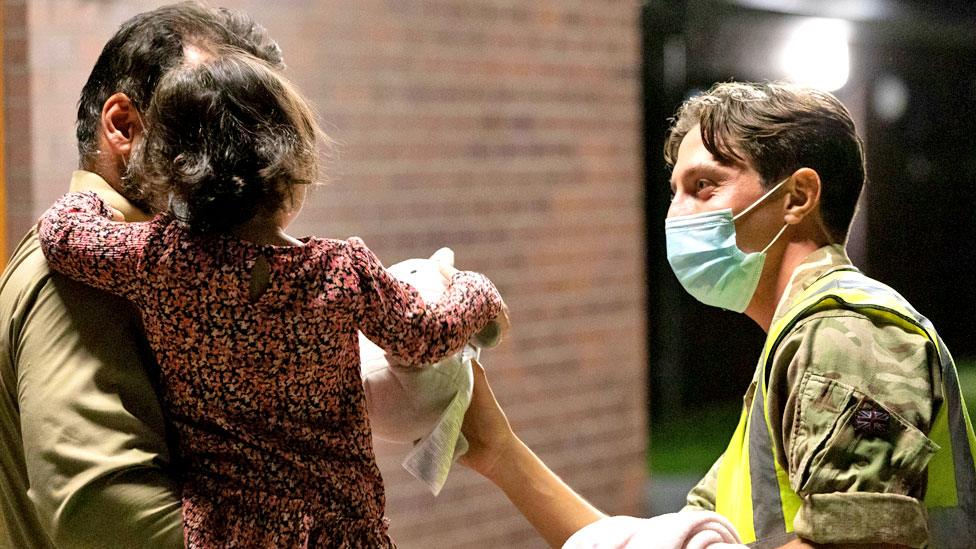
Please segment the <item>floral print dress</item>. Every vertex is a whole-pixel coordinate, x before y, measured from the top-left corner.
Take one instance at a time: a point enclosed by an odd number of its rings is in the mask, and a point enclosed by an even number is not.
[[[406,364],[429,364],[461,348],[471,335],[500,313],[501,298],[487,277],[471,272],[456,273],[441,301],[427,304],[411,286],[393,279],[360,240],[305,239],[302,246],[284,247],[255,244],[228,236],[199,236],[165,213],[146,223],[113,223],[106,205],[93,193],[71,193],[59,200],[39,222],[41,245],[52,268],[78,280],[128,298],[141,309],[147,334],[161,368],[164,408],[178,438],[185,539],[188,547],[391,547],[384,516],[385,499],[381,476],[375,461],[359,368],[358,329]],[[268,263],[270,283],[257,299],[249,292],[252,270],[260,257]]]

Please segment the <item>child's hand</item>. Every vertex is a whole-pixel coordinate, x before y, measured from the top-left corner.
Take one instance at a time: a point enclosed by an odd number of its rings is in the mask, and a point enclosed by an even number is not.
[[[437,262],[441,274],[445,279],[445,281],[449,281],[455,273],[460,272],[454,266],[454,251],[447,247],[443,247],[438,250],[429,258]]]
[[[510,330],[511,324],[509,316],[509,311],[506,303],[503,300],[500,314],[492,321],[497,325],[499,333],[498,340],[499,342],[505,338]]]
[[[509,317],[507,305],[503,302],[500,314],[483,331],[479,336],[484,341],[492,341],[492,346],[502,340],[507,334],[511,325]],[[435,252],[430,258],[438,262],[438,267],[445,281],[449,281],[459,270],[454,267],[454,251],[447,247],[443,247]]]
[[[99,189],[96,189],[92,191],[101,199],[109,213],[111,221],[122,222],[126,221],[124,214],[119,210],[112,206],[110,192]]]
[[[126,221],[124,214],[119,210],[115,208],[110,205],[106,204],[106,207],[109,212],[111,216],[111,221],[122,222]]]

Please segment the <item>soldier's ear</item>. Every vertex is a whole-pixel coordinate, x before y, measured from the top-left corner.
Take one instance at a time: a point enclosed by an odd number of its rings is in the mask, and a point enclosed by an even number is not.
[[[797,224],[809,217],[812,212],[819,208],[821,192],[821,181],[819,175],[815,170],[808,168],[800,168],[791,177],[791,182],[787,184],[787,197],[784,218],[785,223],[793,225]]]

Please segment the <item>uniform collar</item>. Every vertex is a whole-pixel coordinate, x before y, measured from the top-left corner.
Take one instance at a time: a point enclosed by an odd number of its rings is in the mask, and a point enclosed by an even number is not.
[[[852,264],[843,245],[835,244],[822,247],[807,256],[793,272],[776,309],[771,325],[777,323],[795,303],[800,293],[810,286],[823,275],[840,267],[848,267]]]
[[[126,221],[149,221],[152,217],[128,201],[106,181],[100,176],[92,172],[81,170],[75,170],[72,175],[69,191],[73,192],[92,191],[114,208],[122,212],[125,217]]]

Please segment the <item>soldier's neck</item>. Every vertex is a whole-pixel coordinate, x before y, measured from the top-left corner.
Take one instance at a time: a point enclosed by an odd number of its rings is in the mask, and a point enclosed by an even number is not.
[[[789,241],[779,253],[772,250],[767,255],[762,275],[752,300],[744,313],[761,327],[764,331],[768,332],[777,307],[788,286],[793,273],[798,266],[812,253],[818,249],[817,243],[809,240]]]

